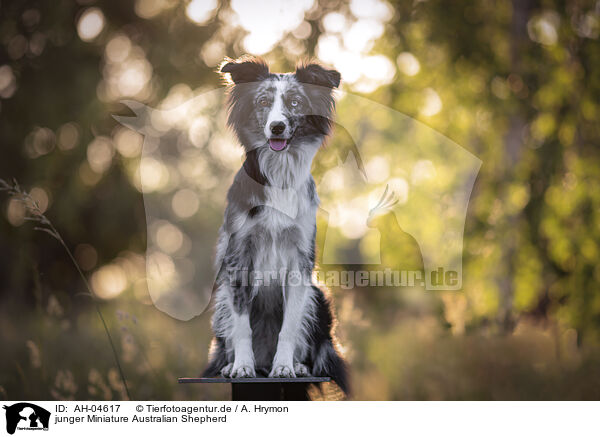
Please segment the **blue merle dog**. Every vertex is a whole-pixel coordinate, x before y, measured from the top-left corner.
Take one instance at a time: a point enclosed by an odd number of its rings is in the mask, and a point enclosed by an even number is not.
[[[333,334],[334,317],[327,297],[312,281],[315,258],[316,214],[319,203],[314,180],[310,171],[314,156],[330,132],[334,108],[333,89],[339,86],[340,74],[314,63],[299,65],[294,73],[279,74],[271,73],[263,61],[251,57],[223,63],[220,71],[229,83],[229,124],[245,150],[246,159],[228,192],[228,202],[216,249],[217,276],[214,314],[212,324],[215,335],[205,376],[221,375],[232,378],[256,377],[257,373],[271,377],[330,376],[344,392],[349,392],[346,365],[336,349]]]

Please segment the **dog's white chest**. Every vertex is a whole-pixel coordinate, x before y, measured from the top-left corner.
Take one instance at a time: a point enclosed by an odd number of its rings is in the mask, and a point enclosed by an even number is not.
[[[266,198],[266,206],[254,222],[254,228],[249,232],[267,232],[270,238],[258,238],[266,247],[257,247],[257,253],[255,269],[265,272],[278,272],[282,269],[288,269],[297,264],[298,249],[310,247],[309,241],[310,233],[306,229],[311,225],[306,223],[307,216],[306,212],[308,201],[304,192],[290,189],[282,189],[269,187],[265,192]],[[290,228],[296,231],[290,232]]]
[[[300,211],[300,199],[296,190],[292,189],[283,189],[268,187],[265,189],[266,201],[266,207],[262,219],[265,225],[275,232],[279,231],[294,224]]]

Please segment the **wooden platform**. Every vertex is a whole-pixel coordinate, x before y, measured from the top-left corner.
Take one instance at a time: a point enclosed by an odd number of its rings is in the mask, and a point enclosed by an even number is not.
[[[190,378],[183,377],[178,379],[179,384],[196,383],[202,384],[207,383],[222,383],[231,384],[232,400],[237,401],[268,401],[283,400],[287,401],[300,400],[310,400],[308,393],[309,384],[316,383],[328,382],[332,379],[329,377],[308,377],[286,378],[269,378],[265,377],[249,378]]]

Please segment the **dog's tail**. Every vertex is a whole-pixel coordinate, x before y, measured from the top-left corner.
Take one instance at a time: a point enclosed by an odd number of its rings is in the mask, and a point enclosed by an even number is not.
[[[336,350],[331,340],[329,339],[320,344],[313,367],[313,375],[320,376],[329,376],[348,397],[350,394],[350,389],[348,371],[348,367],[346,363]]]
[[[227,359],[225,349],[224,340],[221,338],[215,338],[211,346],[211,350],[209,354],[209,362],[207,366],[203,371],[201,375],[203,377],[214,377],[219,376],[221,371],[227,364]]]
[[[348,366],[334,346],[334,336],[333,332],[335,323],[330,300],[319,287],[313,286],[314,294],[314,298],[316,302],[316,319],[312,326],[312,338],[313,342],[312,359],[312,374],[316,376],[329,376],[340,388],[349,397],[350,391]]]

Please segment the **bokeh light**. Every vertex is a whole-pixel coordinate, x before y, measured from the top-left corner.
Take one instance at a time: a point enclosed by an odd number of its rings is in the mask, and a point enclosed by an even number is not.
[[[96,266],[98,259],[98,254],[96,250],[91,244],[82,243],[77,245],[74,251],[74,255],[76,259],[82,270],[87,271],[92,270]]]
[[[420,64],[418,60],[412,53],[408,52],[403,52],[398,55],[396,60],[398,67],[402,73],[408,76],[413,76],[419,73],[420,69]]]
[[[90,168],[95,172],[99,174],[103,173],[110,167],[114,153],[114,149],[112,143],[108,137],[97,137],[87,146],[87,158]]]
[[[109,264],[102,267],[94,272],[91,277],[91,285],[95,294],[102,299],[113,299],[120,295],[126,288],[128,284],[126,274],[122,267],[116,264]]]
[[[164,252],[169,254],[173,254],[181,248],[183,243],[183,233],[174,225],[167,222],[162,222],[156,225],[155,240],[159,248]]]
[[[172,208],[176,215],[181,218],[188,218],[194,215],[198,211],[199,205],[199,200],[196,194],[192,190],[188,189],[181,189],[175,193],[172,199]]]
[[[77,31],[80,38],[84,41],[88,42],[94,40],[102,31],[105,25],[105,16],[99,8],[94,7],[85,10],[80,17],[77,24]]]
[[[114,135],[113,140],[117,150],[123,157],[132,158],[139,156],[141,154],[143,142],[143,138],[140,134],[135,132],[130,129],[118,128]]]
[[[193,0],[186,6],[186,14],[189,19],[193,22],[197,24],[202,25],[211,18],[217,6],[217,0]]]
[[[244,47],[248,52],[261,55],[269,51],[282,38],[284,34],[298,27],[303,21],[305,12],[313,6],[314,0],[303,0],[291,2],[282,2],[275,0],[262,1],[260,8],[251,2],[241,0],[232,0],[231,6],[236,15],[241,27],[249,33],[244,39]]]
[[[7,65],[2,65],[0,68],[0,97],[7,99],[13,95],[16,90],[16,79],[14,75],[13,71],[11,67]]]
[[[443,106],[442,100],[438,94],[434,89],[430,88],[426,88],[424,91],[424,101],[421,108],[420,113],[425,116],[429,117],[438,114],[441,110]]]
[[[80,138],[80,134],[78,126],[74,123],[70,122],[66,123],[60,127],[57,133],[57,142],[58,146],[61,150],[66,151],[70,150],[76,147],[78,143]]]
[[[139,172],[141,180],[141,184],[138,188],[141,192],[143,187],[144,192],[150,192],[159,190],[168,184],[169,177],[169,173],[166,167],[159,161],[151,157],[143,157],[140,163]]]

